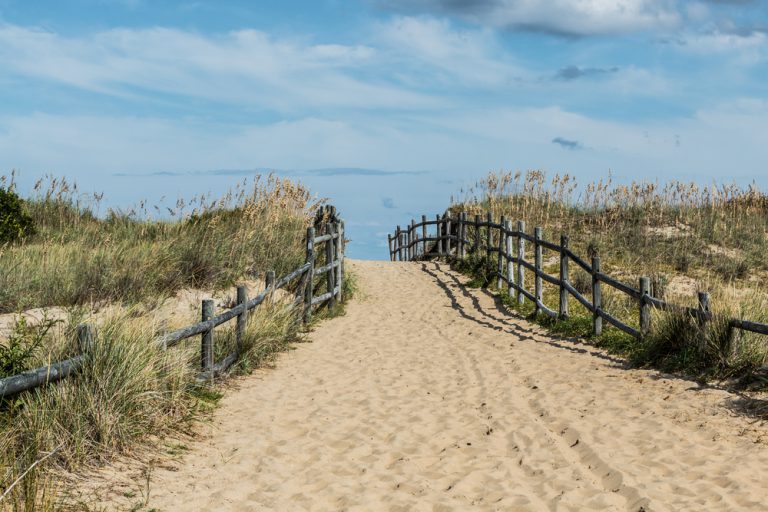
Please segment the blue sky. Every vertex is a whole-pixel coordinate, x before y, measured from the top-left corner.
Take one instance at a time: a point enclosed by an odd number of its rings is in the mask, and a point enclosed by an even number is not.
[[[686,180],[755,182],[766,189],[768,151],[768,2],[761,0],[358,0],[272,1],[70,0],[66,2],[0,0],[0,171],[20,170],[22,189],[47,172],[74,178],[84,190],[104,191],[111,204],[126,206],[140,201],[221,192],[243,178],[242,170],[276,170],[300,180],[339,206],[350,228],[353,257],[385,258],[386,231],[422,213],[442,211],[459,189],[492,170],[540,169],[573,174],[582,182],[612,174],[619,180],[676,178]]]

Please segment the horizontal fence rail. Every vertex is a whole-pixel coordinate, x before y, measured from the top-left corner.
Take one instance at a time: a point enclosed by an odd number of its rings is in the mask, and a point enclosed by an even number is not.
[[[684,313],[694,317],[701,327],[714,318],[710,308],[710,295],[704,291],[697,294],[698,307],[679,306],[652,296],[649,277],[640,277],[638,289],[600,271],[600,256],[594,255],[590,263],[569,249],[569,236],[561,235],[560,244],[544,239],[542,228],[536,227],[531,234],[526,231],[524,221],[518,221],[514,230],[511,222],[503,217],[496,223],[489,211],[485,216],[477,215],[470,219],[464,211],[457,215],[450,211],[429,220],[423,215],[421,222],[412,221],[404,229],[398,226],[393,234],[388,235],[389,255],[391,261],[409,261],[436,258],[463,259],[469,254],[484,256],[499,289],[505,284],[510,296],[520,305],[529,299],[536,306],[536,312],[553,317],[565,318],[569,316],[568,298],[572,297],[593,315],[593,334],[601,335],[603,321],[640,340],[650,332],[651,308]],[[637,305],[639,329],[629,325],[604,309],[602,302],[602,285],[606,285],[631,298]],[[584,293],[576,289],[570,279],[569,270],[571,261],[588,274],[591,280],[590,291]],[[728,328],[768,335],[768,324],[730,318],[726,320]],[[559,287],[559,305],[552,309],[543,303],[543,282]],[[543,268],[543,249],[557,254],[559,263],[558,275],[549,275]],[[533,289],[526,288],[526,272],[532,274]]]
[[[203,300],[201,310],[201,321],[158,337],[154,341],[161,349],[168,349],[184,340],[197,335],[201,335],[201,370],[197,377],[198,382],[209,380],[222,374],[240,358],[248,314],[270,298],[276,290],[283,289],[299,279],[296,298],[289,306],[293,308],[301,307],[301,316],[305,325],[311,321],[313,307],[326,306],[333,309],[336,302],[341,300],[344,280],[344,223],[333,206],[324,206],[319,210],[313,226],[306,230],[306,260],[304,264],[277,280],[272,270],[266,273],[266,289],[252,299],[248,299],[247,287],[237,286],[237,305],[214,316],[214,302],[209,299]],[[7,397],[73,376],[82,368],[89,347],[99,340],[92,325],[83,324],[77,328],[77,339],[81,354],[69,359],[0,379],[0,398]],[[236,318],[235,336],[237,348],[217,362],[213,361],[215,328]],[[325,276],[326,292],[315,297],[315,279],[319,276]],[[323,243],[322,251],[316,250]],[[324,234],[316,234],[321,229]]]

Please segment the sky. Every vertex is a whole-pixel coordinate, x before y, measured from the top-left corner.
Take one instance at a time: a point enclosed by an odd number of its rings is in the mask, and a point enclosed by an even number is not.
[[[272,171],[307,184],[319,197],[328,197],[346,219],[352,258],[386,259],[386,233],[416,217],[443,212],[452,197],[490,171],[539,169],[574,175],[582,183],[612,174],[617,181],[637,179],[751,183],[768,189],[768,0],[284,0],[280,1],[86,0],[50,1],[0,0],[0,175],[17,169],[22,192],[46,172],[70,178],[86,191],[103,192],[108,205],[126,207],[145,199],[151,202],[225,191],[250,174]]]

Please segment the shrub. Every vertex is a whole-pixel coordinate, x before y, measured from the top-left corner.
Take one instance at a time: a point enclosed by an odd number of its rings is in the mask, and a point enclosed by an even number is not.
[[[24,211],[24,202],[13,190],[0,188],[0,243],[9,243],[25,237],[34,234],[35,230],[33,221],[30,215]]]

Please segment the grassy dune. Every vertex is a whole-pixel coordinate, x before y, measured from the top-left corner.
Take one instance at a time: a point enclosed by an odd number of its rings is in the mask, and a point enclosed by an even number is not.
[[[146,311],[183,288],[220,289],[273,268],[279,276],[304,262],[304,236],[317,205],[306,188],[271,176],[243,184],[222,198],[199,197],[188,203],[180,202],[168,212],[169,220],[156,220],[144,204],[130,211],[112,211],[98,216],[100,197],[82,197],[75,186],[54,178],[38,185],[24,204],[36,227],[35,234],[0,250],[0,312],[17,312],[31,307],[64,306],[68,312],[66,321],[45,320],[35,326],[21,320],[8,340],[0,341],[0,378],[77,353],[72,334],[86,312],[110,304],[122,304],[120,311],[101,321],[94,350],[87,352],[82,376],[5,400],[0,406],[0,496],[0,510],[56,510],[88,507],[62,501],[62,475],[107,461],[118,454],[129,454],[151,438],[162,439],[165,433],[187,429],[193,419],[210,410],[220,396],[216,388],[194,384],[193,370],[199,363],[199,347],[193,341],[163,352],[153,342],[159,327]],[[263,305],[249,316],[244,353],[234,370],[245,373],[262,364],[297,338],[299,326],[294,314],[278,302]],[[223,354],[233,348],[234,336],[229,325],[217,331],[217,350]]]
[[[454,200],[453,211],[467,211],[470,216],[491,211],[497,220],[502,214],[513,221],[524,220],[530,233],[535,225],[544,228],[544,238],[559,243],[560,233],[569,235],[571,248],[583,257],[599,254],[603,271],[637,288],[639,276],[650,276],[654,296],[679,305],[697,306],[696,291],[708,291],[712,297],[712,309],[716,316],[706,333],[698,332],[695,320],[685,315],[655,312],[650,337],[641,343],[610,327],[597,342],[628,357],[636,365],[652,365],[669,370],[681,371],[703,378],[741,377],[744,384],[752,380],[753,372],[768,362],[768,341],[764,336],[736,331],[730,336],[724,321],[728,316],[761,322],[768,322],[768,292],[763,285],[768,274],[768,198],[754,186],[718,185],[703,187],[690,183],[634,182],[628,185],[614,184],[610,178],[582,186],[570,175],[548,177],[540,170],[524,173],[492,173]],[[603,308],[631,325],[638,327],[637,305],[628,296],[603,286]],[[570,300],[571,317],[563,322],[539,319],[560,333],[589,336],[591,331],[590,314],[574,300]],[[571,279],[576,288],[589,296],[591,277],[578,268],[571,268]],[[555,254],[544,250],[544,263],[550,274],[557,275],[559,262]],[[473,258],[463,264],[463,268],[483,279],[484,263]],[[543,300],[552,307],[558,304],[557,288],[545,283]],[[533,307],[522,307],[524,313],[531,314]]]

